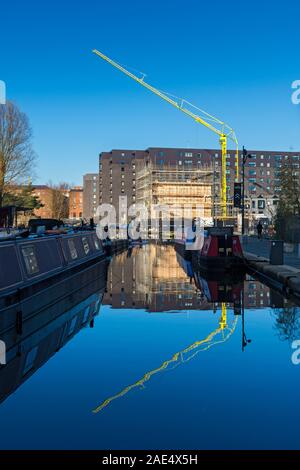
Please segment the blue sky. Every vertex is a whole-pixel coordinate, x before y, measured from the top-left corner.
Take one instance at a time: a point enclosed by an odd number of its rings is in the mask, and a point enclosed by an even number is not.
[[[277,4],[268,0],[245,2],[237,1],[167,0],[142,2],[134,0],[85,0],[85,2],[13,0],[1,4],[0,79],[6,81],[8,98],[16,102],[29,116],[34,133],[34,147],[38,155],[37,181],[44,183],[50,179],[80,184],[84,173],[98,170],[98,152],[119,148],[146,148],[152,146],[179,147],[217,147],[218,143],[215,135],[171,107],[92,54],[91,49],[97,48],[123,64],[147,73],[147,80],[159,88],[183,97],[227,122],[234,128],[241,144],[251,149],[300,150],[300,107],[291,103],[291,83],[300,78],[299,22],[300,18],[300,3],[288,0]]]

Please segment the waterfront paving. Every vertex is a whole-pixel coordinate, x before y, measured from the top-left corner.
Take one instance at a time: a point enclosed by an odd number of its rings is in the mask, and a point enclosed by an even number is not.
[[[256,237],[244,237],[244,240],[242,242],[243,250],[250,253],[269,259],[270,257],[271,240],[267,239],[259,239]],[[297,252],[292,253],[284,253],[284,264],[290,266],[300,269],[300,258]]]

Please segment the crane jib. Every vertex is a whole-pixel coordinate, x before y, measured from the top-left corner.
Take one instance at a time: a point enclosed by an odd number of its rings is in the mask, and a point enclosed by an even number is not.
[[[205,119],[181,105],[186,100],[180,100],[180,104],[162,92],[146,82],[144,81],[145,75],[141,78],[138,77],[116,62],[108,57],[98,50],[94,49],[93,52],[94,53],[131,78],[135,81],[167,102],[205,127],[209,129],[220,137],[220,141],[222,156],[222,167],[221,190],[221,195],[222,217],[226,219],[227,213],[227,184],[226,171],[227,149],[227,140],[228,138],[234,142],[236,146],[236,157],[235,180],[239,182],[239,157],[238,142],[235,133],[232,128],[217,118],[201,110],[200,110],[206,118]],[[207,117],[214,123],[221,125],[221,130],[206,121]],[[199,108],[190,105],[196,109]]]

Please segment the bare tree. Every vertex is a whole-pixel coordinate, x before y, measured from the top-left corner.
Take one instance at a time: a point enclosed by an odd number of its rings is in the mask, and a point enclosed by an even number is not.
[[[52,189],[52,217],[59,220],[68,218],[69,214],[69,199],[68,195],[70,187],[69,183],[62,182],[56,185],[51,182],[46,185]]]
[[[275,325],[278,330],[279,337],[282,341],[286,341],[286,340],[291,342],[300,337],[300,310],[298,306],[288,305],[282,308],[274,310],[274,315],[276,319],[276,323]]]
[[[21,179],[32,174],[35,160],[35,154],[33,151],[31,142],[32,138],[32,133],[27,116],[13,103],[7,101],[7,105],[0,105],[0,207],[2,206],[4,197],[10,185],[18,183]]]

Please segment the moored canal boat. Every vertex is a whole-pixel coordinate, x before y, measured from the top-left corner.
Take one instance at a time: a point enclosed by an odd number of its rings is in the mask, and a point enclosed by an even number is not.
[[[229,271],[243,268],[244,266],[242,248],[240,243],[239,236],[234,234],[231,227],[220,228],[214,227],[209,227],[204,232],[204,239],[201,247],[198,247],[193,244],[193,240],[175,240],[175,250],[185,259],[192,262],[195,268],[205,271]]]
[[[101,242],[94,231],[87,232],[82,232],[60,235],[44,236],[36,238],[18,239],[0,243],[0,332],[15,324],[18,334],[22,334],[24,322],[29,318],[33,317],[49,304],[67,296],[74,295],[78,289],[100,277],[106,277],[107,269],[106,255]],[[10,315],[3,315],[3,312],[10,312]]]

